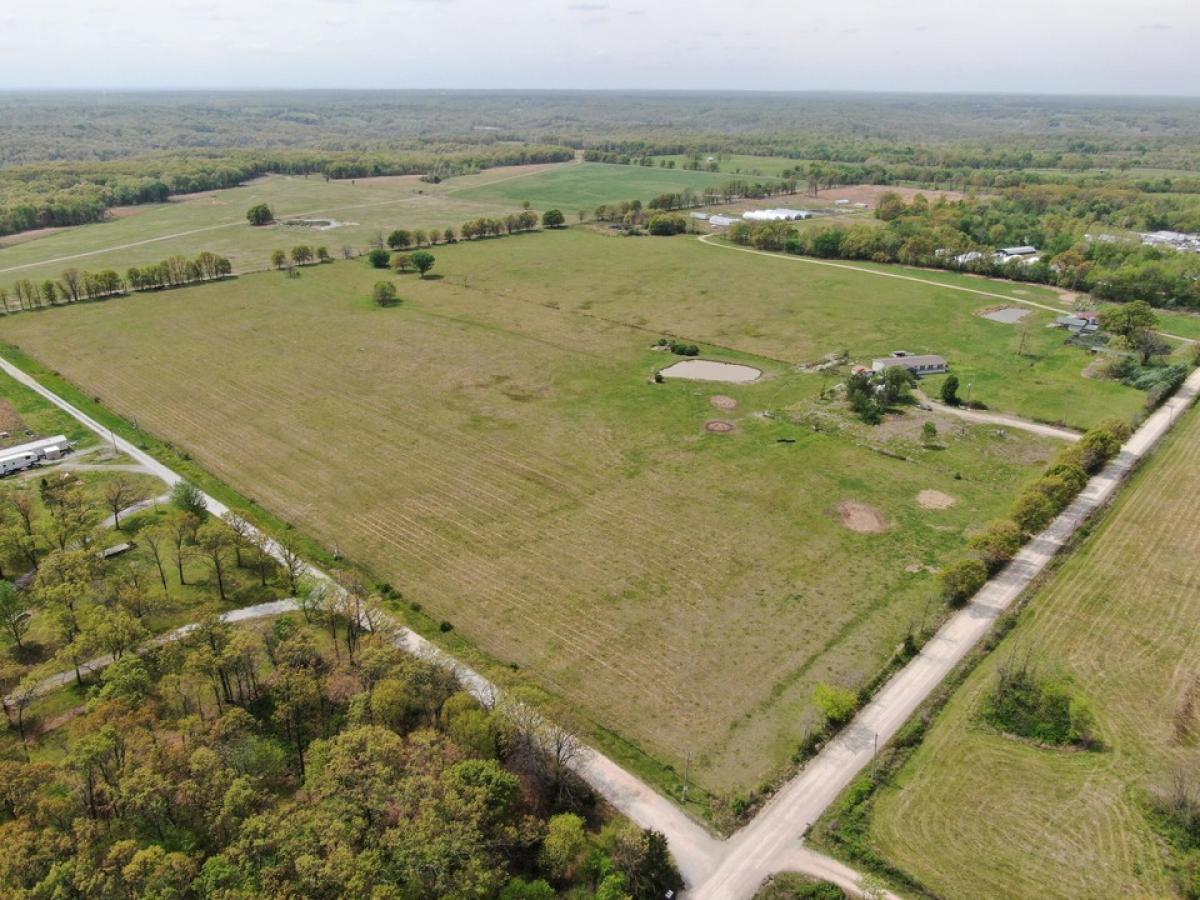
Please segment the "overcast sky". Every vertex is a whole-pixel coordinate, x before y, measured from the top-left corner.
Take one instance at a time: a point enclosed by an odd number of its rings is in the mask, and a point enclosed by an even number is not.
[[[878,90],[1200,94],[1200,0],[825,0],[404,0],[0,0],[0,88],[53,87],[706,88],[793,90],[851,89]]]

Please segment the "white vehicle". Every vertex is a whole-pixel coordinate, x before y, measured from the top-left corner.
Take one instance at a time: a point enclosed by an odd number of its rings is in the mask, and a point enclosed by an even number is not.
[[[0,457],[0,477],[28,469],[38,463],[39,457],[37,453],[28,451]]]

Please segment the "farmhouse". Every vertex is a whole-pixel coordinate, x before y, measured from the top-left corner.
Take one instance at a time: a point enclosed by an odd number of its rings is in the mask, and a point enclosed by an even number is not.
[[[907,368],[919,377],[947,372],[949,368],[947,361],[942,356],[930,354],[920,355],[911,355],[904,351],[894,351],[889,357],[873,359],[872,368],[876,373],[882,373],[888,369],[900,366]]]
[[[749,211],[743,214],[742,219],[749,221],[788,221],[812,218],[814,214],[810,211],[785,208],[767,209]]]
[[[1060,316],[1055,321],[1056,326],[1065,328],[1075,334],[1092,334],[1100,330],[1099,314],[1095,312],[1081,312],[1073,314]]]

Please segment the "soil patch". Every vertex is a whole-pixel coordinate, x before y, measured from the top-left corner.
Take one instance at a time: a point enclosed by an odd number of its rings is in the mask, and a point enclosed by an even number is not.
[[[6,432],[11,436],[7,438],[0,438],[0,443],[14,443],[25,439],[24,432],[27,426],[19,414],[7,399],[0,398],[0,432]]]
[[[705,431],[713,433],[729,433],[735,430],[735,426],[731,422],[720,420],[710,420],[705,423]]]
[[[723,410],[732,410],[737,408],[738,404],[737,400],[731,397],[724,395],[715,395],[710,398],[710,402],[715,408]]]
[[[762,374],[761,370],[750,366],[738,364],[699,359],[686,359],[660,370],[662,377],[702,381],[716,381],[736,383],[755,382]]]
[[[1004,324],[1017,324],[1030,314],[1031,310],[1024,308],[997,306],[982,310],[977,314],[988,320]]]
[[[927,489],[919,492],[917,496],[917,502],[922,508],[935,510],[946,509],[952,507],[957,502],[955,498],[947,494],[936,490]]]
[[[843,526],[859,533],[877,533],[886,530],[887,526],[886,520],[881,512],[872,506],[854,501],[841,501],[837,507]]]

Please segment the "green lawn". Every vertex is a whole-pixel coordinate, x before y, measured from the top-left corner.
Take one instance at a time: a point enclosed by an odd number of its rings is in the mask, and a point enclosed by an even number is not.
[[[1145,816],[1145,798],[1168,790],[1178,772],[1193,780],[1200,762],[1194,701],[1200,678],[1200,593],[1195,589],[1200,553],[1195,497],[1200,487],[1200,415],[1194,410],[1138,475],[1099,527],[1032,599],[1014,629],[957,691],[910,760],[878,795],[869,830],[877,850],[943,898],[1163,897],[1176,895],[1170,861]],[[1065,676],[1092,705],[1104,749],[1096,753],[1041,748],[997,733],[980,722],[980,708],[996,680],[998,667],[1014,660],[1026,661],[1042,673]]]
[[[860,685],[877,671],[910,628],[939,614],[932,567],[961,550],[964,531],[1002,512],[1022,484],[1039,472],[1055,448],[1041,438],[941,423],[946,450],[924,450],[918,435],[924,414],[901,417],[874,431],[854,424],[819,432],[801,423],[830,379],[794,372],[792,364],[847,345],[867,354],[903,344],[977,354],[990,366],[1011,368],[1011,332],[973,317],[974,304],[953,295],[729,252],[688,239],[627,239],[574,229],[437,248],[436,278],[387,275],[356,261],[306,269],[296,280],[271,272],[219,284],[10,317],[0,324],[0,335],[142,426],[286,522],[394,584],[436,621],[563,700],[608,747],[625,740],[679,771],[690,753],[692,780],[715,793],[745,791],[785,764],[814,715],[809,696],[818,680]],[[666,331],[701,344],[705,356],[758,365],[766,376],[750,385],[652,384],[648,376],[671,360],[649,346]],[[837,507],[846,500],[873,506],[888,528],[863,535],[843,527]],[[370,305],[370,287],[380,277],[394,279],[405,302],[389,310]],[[1047,395],[1079,380],[1081,399],[1105,389],[1049,366]],[[915,497],[928,488],[956,498],[950,510],[924,510]],[[730,435],[704,432],[712,418],[733,423]],[[719,410],[709,400],[720,393],[738,401],[736,410]],[[837,403],[820,411],[839,419]]]

